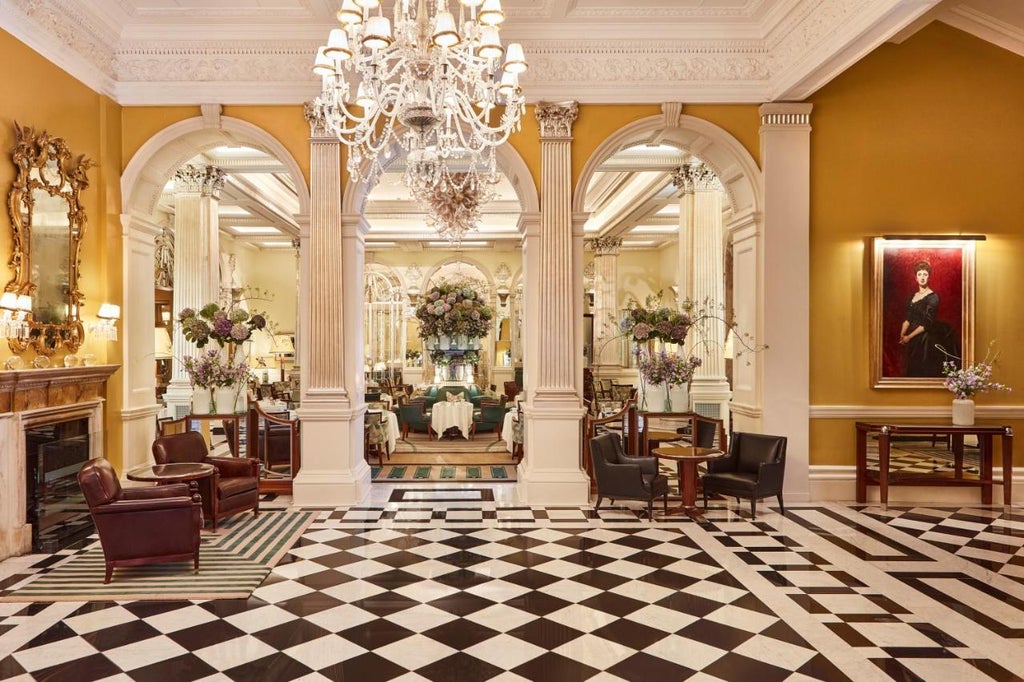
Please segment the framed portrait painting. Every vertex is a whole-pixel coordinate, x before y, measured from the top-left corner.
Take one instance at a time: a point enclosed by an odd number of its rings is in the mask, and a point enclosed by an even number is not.
[[[880,238],[872,240],[871,366],[873,386],[877,388],[943,388],[943,362],[952,361],[961,367],[973,362],[974,311],[974,265],[975,241],[962,239]]]

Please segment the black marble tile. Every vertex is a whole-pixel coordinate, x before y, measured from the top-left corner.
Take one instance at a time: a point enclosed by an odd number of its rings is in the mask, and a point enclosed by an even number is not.
[[[408,629],[385,619],[378,619],[338,632],[338,635],[366,649],[371,650],[382,647],[415,634]]]
[[[112,676],[121,673],[120,668],[102,654],[97,653],[92,655],[77,659],[72,662],[59,664],[52,667],[34,671],[32,675],[34,679],[49,682],[90,682]]]
[[[329,631],[304,619],[298,619],[254,632],[253,636],[275,648],[282,651],[296,645],[317,639],[330,633]]]
[[[216,669],[190,652],[173,658],[132,670],[129,674],[135,680],[142,682],[186,682],[201,679],[217,673]]]
[[[512,672],[532,681],[540,682],[557,680],[559,682],[581,682],[596,674],[598,670],[583,663],[552,652],[548,652],[529,661],[513,669]]]
[[[644,649],[665,636],[663,631],[633,621],[623,620],[617,620],[595,630],[591,634],[629,647],[638,650]]]
[[[490,679],[501,673],[502,669],[464,652],[459,652],[418,669],[416,673],[434,682],[482,682]]]
[[[426,637],[440,642],[457,650],[465,650],[480,642],[490,639],[500,634],[500,632],[463,618],[459,618],[421,633]]]
[[[88,642],[99,651],[105,651],[122,646],[127,642],[139,642],[159,636],[161,632],[152,626],[140,620],[123,623],[80,635],[82,639]]]
[[[643,652],[639,652],[609,668],[608,672],[626,680],[630,682],[649,682],[669,680],[685,680],[697,672],[683,666]]]

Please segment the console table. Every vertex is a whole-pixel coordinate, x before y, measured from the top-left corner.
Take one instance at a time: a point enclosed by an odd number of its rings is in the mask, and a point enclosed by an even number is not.
[[[866,502],[868,485],[879,485],[880,503],[886,505],[888,501],[888,486],[893,485],[944,485],[981,487],[982,504],[992,504],[993,468],[993,441],[995,436],[1001,436],[1003,475],[1003,489],[1004,505],[1010,505],[1013,469],[1013,432],[1011,427],[1006,425],[986,425],[958,426],[947,424],[917,424],[911,425],[868,422],[856,422],[857,438],[856,461],[856,496],[859,503]],[[900,435],[948,436],[952,444],[955,471],[953,478],[923,474],[901,475],[890,478],[889,470],[891,437]],[[978,437],[980,457],[980,472],[977,480],[963,478],[963,442],[966,435],[972,435]],[[878,433],[879,469],[877,474],[867,470],[867,441],[871,433]]]

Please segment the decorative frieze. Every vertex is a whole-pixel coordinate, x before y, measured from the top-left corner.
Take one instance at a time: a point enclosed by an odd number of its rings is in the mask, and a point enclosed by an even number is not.
[[[174,175],[175,193],[191,193],[219,200],[221,191],[226,180],[226,174],[221,168],[211,165],[187,165],[180,168]]]
[[[104,397],[106,384],[110,376],[118,369],[120,365],[97,365],[66,368],[58,367],[44,369],[0,370],[0,414],[65,406],[97,399]]]
[[[572,126],[578,115],[578,103],[572,102],[550,103],[542,102],[537,104],[535,111],[536,117],[540,124],[542,138],[556,139],[561,138],[570,138],[572,133]]]

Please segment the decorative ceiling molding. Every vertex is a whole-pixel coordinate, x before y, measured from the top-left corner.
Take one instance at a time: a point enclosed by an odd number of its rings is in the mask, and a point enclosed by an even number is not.
[[[506,7],[509,32],[522,39],[532,65],[521,81],[530,101],[570,99],[585,103],[663,102],[667,90],[679,101],[728,103],[804,99],[873,48],[935,6],[939,0],[755,0],[730,6],[657,6],[641,1],[615,4],[545,0]],[[225,8],[213,2],[202,8],[126,0],[10,0],[0,5],[3,27],[89,86],[127,105],[154,104],[237,103],[298,104],[313,97],[320,87],[309,69],[317,38],[333,20],[332,3],[319,0]],[[943,21],[1024,54],[1024,32],[982,14],[967,0],[944,12]],[[241,12],[248,21],[231,21]]]

